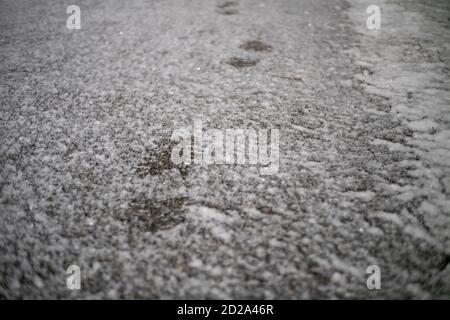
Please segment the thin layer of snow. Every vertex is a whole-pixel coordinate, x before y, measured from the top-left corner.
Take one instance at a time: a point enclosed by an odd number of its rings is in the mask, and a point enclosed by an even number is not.
[[[361,46],[350,51],[356,64],[369,71],[355,77],[362,84],[366,92],[376,96],[387,98],[391,105],[390,114],[400,120],[413,133],[403,142],[394,142],[378,139],[372,142],[377,145],[386,145],[393,151],[410,152],[416,154],[417,160],[409,169],[410,174],[418,179],[416,185],[402,190],[397,197],[401,201],[407,202],[422,198],[422,202],[413,210],[428,227],[405,224],[404,231],[412,237],[435,243],[437,238],[443,247],[450,248],[450,226],[448,219],[450,207],[441,204],[450,198],[450,189],[445,186],[446,177],[450,176],[450,134],[450,79],[449,75],[450,55],[450,34],[445,26],[447,22],[441,20],[449,6],[443,1],[435,1],[432,7],[417,1],[406,2],[381,0],[376,3],[381,9],[381,30],[367,30],[366,25],[367,16],[365,9],[373,2],[365,0],[354,0],[348,13],[361,37]],[[385,213],[377,213],[377,217],[402,226],[400,217]]]

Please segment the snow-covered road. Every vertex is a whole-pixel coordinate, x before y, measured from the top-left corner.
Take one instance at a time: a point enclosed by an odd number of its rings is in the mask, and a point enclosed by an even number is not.
[[[264,0],[209,1],[155,0],[76,1],[81,10],[81,30],[66,29],[68,2],[35,2],[7,0],[0,2],[0,298],[447,298],[450,293],[450,24],[448,0],[376,1],[381,9],[381,30],[368,30],[366,9],[372,1]],[[261,175],[258,166],[217,164],[175,165],[171,160],[172,132],[193,126],[195,121],[202,121],[204,129],[279,129],[279,170],[273,175]],[[66,268],[76,264],[81,270],[81,290],[68,290]],[[366,269],[372,265],[380,266],[381,290],[368,290]]]

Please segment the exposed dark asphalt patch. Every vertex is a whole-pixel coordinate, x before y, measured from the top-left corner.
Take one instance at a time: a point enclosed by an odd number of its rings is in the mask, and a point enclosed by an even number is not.
[[[374,72],[370,68],[365,66],[361,66],[360,69],[362,74],[365,76],[373,75]]]
[[[264,52],[264,51],[267,52],[272,50],[272,46],[266,44],[259,40],[250,40],[252,41],[247,41],[239,46],[242,49],[249,51]]]
[[[186,165],[177,165],[172,162],[171,157],[171,152],[173,144],[166,144],[160,147],[162,150],[158,153],[152,153],[143,160],[138,166],[136,170],[136,174],[141,178],[149,175],[153,176],[157,175],[161,175],[165,171],[177,168],[180,174],[183,178],[187,176],[188,171]]]
[[[217,7],[221,9],[237,6],[237,2],[235,1],[227,1],[217,5]]]
[[[240,12],[236,9],[232,8],[226,8],[224,9],[220,9],[216,11],[220,14],[227,15],[234,15],[239,13]]]
[[[303,79],[301,77],[297,76],[274,76],[278,78],[285,79],[294,81],[298,81],[303,82]]]
[[[132,201],[130,207],[126,213],[124,220],[133,228],[146,232],[146,231],[155,232],[161,230],[167,230],[177,225],[185,220],[182,214],[182,208],[187,198],[180,197],[163,200],[144,199],[140,200],[136,199]]]
[[[231,15],[238,14],[239,12],[237,8],[235,7],[239,4],[235,1],[227,1],[217,5],[217,13],[225,15]]]
[[[242,68],[255,66],[259,61],[259,59],[240,58],[234,57],[230,59],[226,62],[230,65],[237,68]]]
[[[274,213],[272,208],[270,207],[264,206],[260,206],[262,207],[257,207],[258,210],[263,213],[266,214],[270,215]]]

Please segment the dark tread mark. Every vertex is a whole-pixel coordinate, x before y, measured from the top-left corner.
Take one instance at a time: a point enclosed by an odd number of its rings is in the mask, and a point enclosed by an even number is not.
[[[236,68],[243,68],[255,66],[259,61],[259,59],[241,58],[233,57],[227,61],[228,64]]]
[[[234,15],[239,13],[240,12],[236,9],[230,8],[226,8],[222,10],[218,10],[216,11],[220,14],[227,15]]]
[[[236,8],[238,4],[236,1],[226,1],[222,3],[217,5],[217,13],[225,15],[234,15],[239,13],[238,9]]]
[[[183,197],[177,197],[164,200],[145,199],[133,200],[125,216],[124,220],[132,227],[145,232],[146,231],[155,232],[161,230],[168,230],[183,222],[185,219],[182,213],[183,206],[187,198]]]
[[[152,153],[143,160],[138,166],[136,170],[137,175],[142,178],[148,175],[154,176],[157,175],[161,175],[165,171],[177,168],[181,175],[184,179],[188,173],[187,167],[183,164],[179,165],[174,164],[171,159],[171,151],[174,143],[169,143],[161,147],[162,151],[158,153]]]
[[[279,78],[284,79],[295,81],[298,81],[303,82],[303,79],[301,77],[297,76],[279,76],[275,75],[275,77]]]
[[[247,41],[239,46],[240,48],[245,50],[247,51],[266,52],[268,52],[272,50],[272,46],[266,44],[259,40],[249,40],[251,41]]]
[[[218,8],[223,9],[236,6],[238,5],[236,1],[226,1],[222,3],[217,5]]]

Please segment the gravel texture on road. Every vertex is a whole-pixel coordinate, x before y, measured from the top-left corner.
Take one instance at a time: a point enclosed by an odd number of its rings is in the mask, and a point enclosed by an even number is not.
[[[450,294],[450,27],[448,1],[378,1],[382,11],[381,30],[366,30],[368,1],[266,0],[213,1],[183,0],[76,1],[81,9],[81,30],[66,29],[66,9],[72,1],[0,1],[0,298],[148,298],[152,299],[197,298],[227,299],[390,298],[448,298]],[[176,165],[170,161],[172,132],[189,127],[201,119],[204,129],[252,128],[280,130],[280,162],[277,174],[261,175],[257,165]],[[66,268],[77,264],[81,271],[81,290],[68,290]],[[381,290],[368,290],[366,268],[377,264],[381,271]]]

